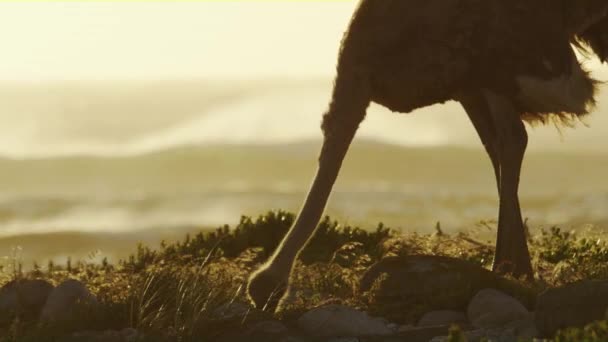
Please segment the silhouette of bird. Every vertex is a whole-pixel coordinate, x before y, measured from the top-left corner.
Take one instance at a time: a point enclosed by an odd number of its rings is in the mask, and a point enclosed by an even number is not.
[[[492,162],[500,198],[496,247],[493,270],[519,276],[533,277],[518,195],[520,172],[528,138],[524,122],[570,121],[588,113],[593,108],[596,83],[582,67],[575,53],[575,48],[596,54],[602,61],[606,61],[608,50],[608,0],[361,0],[342,41],[331,101],[322,121],[323,143],[318,162],[318,170],[297,219],[271,258],[250,277],[247,294],[257,307],[275,310],[287,288],[295,259],[313,233],[325,208],[330,193],[350,144],[372,101],[397,112],[408,113],[419,108],[452,100],[460,102],[474,126]]]

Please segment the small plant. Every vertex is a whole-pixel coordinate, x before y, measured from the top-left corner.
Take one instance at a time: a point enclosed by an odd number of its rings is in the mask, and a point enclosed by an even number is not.
[[[554,341],[557,342],[603,342],[608,341],[608,321],[604,320],[600,321],[594,322],[588,325],[583,328],[571,328],[559,331],[556,335]]]
[[[467,340],[463,332],[460,327],[456,325],[452,325],[449,329],[448,337],[446,342],[467,342]]]
[[[531,241],[531,250],[536,255],[537,263],[541,265],[548,265],[556,271],[548,279],[552,278],[555,283],[565,283],[583,279],[599,279],[608,277],[608,245],[602,236],[591,235],[580,237],[575,232],[566,232],[558,227],[551,227],[549,231],[541,230],[540,235]]]

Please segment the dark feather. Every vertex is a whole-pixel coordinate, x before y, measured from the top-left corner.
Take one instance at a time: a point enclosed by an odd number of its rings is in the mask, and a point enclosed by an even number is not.
[[[605,18],[591,26],[581,34],[580,34],[575,37],[574,44],[584,55],[594,54],[603,62],[608,62],[608,17]]]

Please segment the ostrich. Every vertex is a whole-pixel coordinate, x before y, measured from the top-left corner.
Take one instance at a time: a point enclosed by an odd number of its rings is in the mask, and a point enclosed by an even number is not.
[[[322,120],[323,143],[318,160],[317,172],[297,219],[270,259],[251,276],[247,288],[248,296],[256,307],[275,311],[286,291],[294,261],[313,233],[320,219],[350,144],[372,101],[395,112],[408,113],[419,108],[452,100],[460,102],[471,121],[492,162],[499,195],[497,242],[493,267],[494,271],[532,278],[533,274],[518,197],[520,171],[528,139],[524,122],[569,121],[587,113],[593,108],[596,83],[583,68],[577,59],[574,48],[589,50],[605,61],[608,47],[608,0],[361,0],[357,7],[342,41],[337,64],[337,74],[329,107]]]

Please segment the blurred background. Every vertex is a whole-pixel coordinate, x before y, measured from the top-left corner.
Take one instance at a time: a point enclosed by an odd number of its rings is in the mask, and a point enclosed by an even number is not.
[[[314,172],[321,135],[318,124],[329,99],[339,42],[356,3],[352,1],[314,2],[243,2],[1,3],[0,10],[0,256],[19,255],[24,261],[53,259],[59,262],[67,256],[116,259],[132,251],[137,240],[157,246],[161,239],[178,240],[186,233],[238,222],[241,215],[257,215],[272,209],[298,210]],[[480,221],[495,220],[498,204],[491,166],[464,111],[455,102],[419,110],[409,115],[395,115],[378,106],[372,106],[344,166],[327,211],[340,221],[373,229],[379,221],[401,230],[430,232],[438,221],[447,232],[477,228]],[[608,227],[608,86],[600,93],[597,111],[573,129],[550,126],[530,128],[530,145],[522,177],[521,193],[524,215],[535,228],[557,224],[570,230],[589,226]],[[585,64],[599,80],[608,80],[608,68],[588,59]]]

